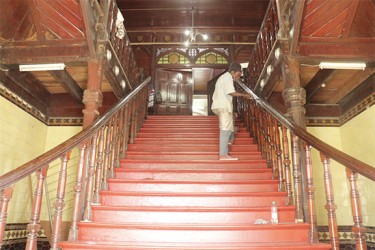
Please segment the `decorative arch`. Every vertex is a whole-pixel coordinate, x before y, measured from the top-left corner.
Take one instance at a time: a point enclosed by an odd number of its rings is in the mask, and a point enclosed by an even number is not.
[[[171,52],[170,52],[160,56],[157,60],[156,64],[159,65],[165,65],[178,64],[182,65],[186,64],[190,64],[191,62],[189,59],[189,57],[178,51],[173,51]]]
[[[215,50],[208,50],[210,51],[205,51],[197,55],[194,63],[199,65],[206,64],[212,65],[215,64],[229,64],[228,59],[226,55]]]

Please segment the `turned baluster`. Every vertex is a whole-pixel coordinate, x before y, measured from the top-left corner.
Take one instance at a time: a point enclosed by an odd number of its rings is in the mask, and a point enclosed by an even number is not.
[[[108,184],[107,179],[109,178],[113,178],[114,174],[112,170],[109,166],[110,160],[110,154],[111,150],[110,146],[111,136],[111,121],[109,121],[105,127],[105,139],[103,167],[103,173],[101,187],[102,190],[108,190]]]
[[[296,219],[297,222],[303,222],[304,220],[303,210],[302,193],[302,176],[300,160],[299,142],[299,138],[294,134],[291,135],[292,139],[292,157],[293,171],[294,189],[295,195]]]
[[[317,243],[318,241],[317,221],[316,217],[315,198],[314,191],[315,193],[315,188],[313,180],[313,169],[311,157],[311,146],[310,146],[306,144],[303,146],[305,147],[306,161],[306,174],[308,203],[308,221],[310,225],[309,237],[310,243]]]
[[[291,161],[289,155],[289,143],[287,133],[287,128],[284,126],[282,126],[282,135],[283,153],[284,159],[283,164],[284,162],[285,176],[285,183],[287,194],[286,204],[289,205],[293,205],[293,194],[292,190],[291,173],[290,165]]]
[[[5,232],[6,223],[7,217],[7,211],[9,202],[12,196],[13,191],[14,189],[14,185],[11,185],[0,192],[0,236],[0,248],[3,244],[3,240]]]
[[[276,144],[276,133],[277,125],[274,124],[273,118],[270,114],[269,116],[269,120],[270,134],[270,140],[271,154],[271,158],[273,173],[273,179],[279,179],[280,177],[279,169],[277,163]]]
[[[323,163],[324,169],[324,179],[326,198],[327,203],[326,203],[325,207],[327,211],[328,217],[329,229],[331,246],[333,250],[339,249],[339,241],[337,225],[336,213],[335,212],[337,207],[334,201],[334,196],[332,178],[330,167],[329,162],[330,164],[330,159],[325,155],[321,152],[320,154],[322,163]]]
[[[113,116],[113,120],[111,134],[112,132],[111,141],[111,145],[110,162],[110,167],[114,172],[116,157],[116,144],[118,139],[117,135],[119,134],[117,133],[118,127],[118,119],[117,114]]]
[[[119,162],[119,158],[118,145],[120,141],[121,137],[120,127],[121,125],[121,121],[122,117],[121,112],[118,112],[118,113],[114,115],[115,122],[115,126],[114,128],[115,133],[113,137],[113,145],[112,149],[113,153],[113,168],[117,168],[120,166]]]
[[[59,249],[58,244],[60,240],[61,235],[62,219],[64,205],[65,191],[67,179],[67,170],[68,162],[70,158],[71,151],[69,151],[60,158],[61,160],[61,166],[59,174],[57,190],[56,196],[55,207],[55,211],[53,225],[52,229],[51,244],[51,250],[57,250]]]
[[[266,154],[266,136],[264,122],[264,118],[262,114],[263,113],[262,110],[259,110],[259,118],[260,138],[261,154],[263,159],[266,159],[267,155]]]
[[[123,138],[121,154],[121,158],[125,158],[126,157],[126,153],[128,145],[129,134],[130,118],[130,114],[129,110],[130,108],[128,104],[124,107],[124,111],[123,132]]]
[[[251,134],[253,138],[255,144],[256,143],[258,142],[257,125],[255,113],[255,101],[251,100],[250,101],[251,118],[251,123],[252,125],[251,130]]]
[[[126,116],[126,106],[124,106],[121,110],[121,121],[119,131],[120,134],[119,139],[119,162],[121,158],[124,158],[125,154],[124,139],[125,141],[125,134]]]
[[[85,208],[83,218],[84,221],[90,221],[91,219],[91,214],[92,210],[91,206],[93,195],[94,178],[95,172],[95,165],[97,146],[97,140],[98,134],[94,133],[91,140],[90,156],[88,174],[86,185],[86,195]]]
[[[27,241],[25,249],[30,250],[37,249],[37,238],[40,227],[40,214],[43,196],[43,185],[46,175],[48,168],[49,167],[46,167],[39,170],[36,173],[37,181],[34,193],[34,197],[31,215],[30,220],[30,222],[27,227],[28,234],[27,237]]]
[[[131,112],[130,129],[130,136],[129,143],[132,144],[134,143],[135,134],[136,120],[136,105],[135,100],[132,100],[131,105]]]
[[[365,237],[366,229],[363,225],[362,214],[361,210],[360,195],[358,191],[357,184],[358,174],[352,170],[348,168],[347,167],[346,171],[350,186],[350,191],[351,203],[353,219],[354,225],[352,229],[352,231],[354,234],[356,242],[356,249],[359,250],[363,250],[367,249],[366,241]]]
[[[256,136],[257,140],[258,150],[262,152],[262,148],[261,141],[262,143],[261,134],[261,129],[260,120],[259,116],[260,117],[259,113],[260,111],[258,106],[255,107],[255,112],[256,128]]]
[[[96,166],[95,183],[94,188],[93,201],[91,202],[98,204],[100,203],[100,197],[101,185],[103,168],[103,161],[104,141],[104,133],[105,127],[104,127],[100,129],[99,134],[99,143],[96,161]]]
[[[78,228],[77,224],[81,218],[81,196],[83,189],[83,177],[86,155],[86,150],[87,146],[86,143],[83,143],[78,146],[79,150],[79,156],[78,167],[76,175],[76,179],[74,189],[75,193],[74,195],[74,199],[72,211],[72,221],[71,226],[69,230],[69,241],[77,241],[78,237]]]
[[[116,136],[115,125],[115,117],[112,117],[112,118],[108,125],[110,127],[106,128],[109,129],[110,134],[109,137],[110,141],[109,142],[109,146],[108,165],[108,178],[112,178],[114,175],[114,137]]]
[[[266,159],[268,168],[272,168],[273,170],[272,158],[272,154],[271,135],[271,130],[269,120],[269,116],[267,112],[265,111],[263,111],[264,125],[265,136],[266,154]],[[274,170],[273,173],[274,175]]]
[[[120,167],[120,159],[121,147],[123,139],[122,138],[124,135],[124,128],[123,130],[124,122],[124,113],[122,108],[118,113],[119,116],[117,129],[115,149],[115,163],[114,167],[116,168]]]
[[[278,121],[275,119],[274,118],[275,137],[275,147],[276,161],[278,172],[279,179],[278,190],[281,191],[285,191],[285,183],[283,171],[282,158],[282,153],[280,139],[280,134]]]

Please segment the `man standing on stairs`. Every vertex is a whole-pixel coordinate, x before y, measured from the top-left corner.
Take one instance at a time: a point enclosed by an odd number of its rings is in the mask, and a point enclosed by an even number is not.
[[[219,119],[220,137],[220,153],[219,160],[238,160],[238,158],[233,157],[228,154],[228,143],[232,142],[234,138],[234,126],[233,103],[233,96],[238,97],[244,97],[251,98],[251,95],[246,93],[236,92],[234,85],[234,81],[240,78],[242,74],[242,69],[240,64],[236,63],[232,63],[226,73],[219,77],[216,83],[215,88],[212,99],[212,104],[211,108],[214,114],[218,115]]]

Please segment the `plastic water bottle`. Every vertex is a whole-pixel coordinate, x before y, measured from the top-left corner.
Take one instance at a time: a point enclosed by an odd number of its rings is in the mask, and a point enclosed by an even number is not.
[[[271,205],[271,223],[274,224],[278,224],[278,210],[277,205],[275,201],[273,201]]]

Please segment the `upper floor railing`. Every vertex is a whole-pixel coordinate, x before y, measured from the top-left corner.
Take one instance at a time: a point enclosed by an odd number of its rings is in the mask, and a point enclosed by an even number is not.
[[[76,177],[72,201],[71,224],[69,235],[70,240],[76,239],[78,230],[77,224],[81,219],[90,220],[91,216],[91,205],[98,202],[100,197],[99,190],[107,190],[107,179],[113,177],[114,169],[119,166],[119,157],[123,157],[126,153],[128,143],[132,143],[146,117],[147,113],[148,85],[152,79],[148,78],[140,84],[131,93],[116,104],[104,115],[91,125],[71,138],[38,157],[7,173],[0,177],[0,247],[3,243],[4,233],[7,217],[7,210],[15,185],[28,176],[35,174],[37,179],[30,221],[28,225],[28,232],[26,249],[36,249],[37,237],[40,226],[40,215],[43,199],[43,187],[48,168],[58,162],[58,174],[54,205],[55,209],[52,226],[51,249],[59,249],[58,245],[61,235],[61,229],[67,184],[68,166],[72,153],[77,152],[74,171]]]
[[[271,0],[256,40],[256,44],[250,57],[248,71],[248,78],[250,86],[253,88],[257,85],[261,77],[266,69],[267,62],[269,59],[271,53],[274,49],[274,45],[276,44],[279,27],[279,22],[277,4],[276,0]]]
[[[322,177],[324,184],[326,200],[325,208],[327,211],[329,232],[332,249],[339,249],[339,237],[336,216],[337,203],[335,203],[332,177],[332,173],[330,169],[330,161],[333,160],[345,166],[349,187],[350,201],[343,201],[351,204],[353,221],[352,231],[355,237],[356,245],[357,249],[367,249],[365,236],[366,228],[363,224],[360,195],[357,185],[358,174],[375,182],[375,168],[348,155],[340,151],[312,135],[291,120],[282,115],[274,109],[263,99],[254,94],[244,83],[238,82],[242,88],[253,96],[253,100],[238,102],[238,109],[251,135],[257,143],[262,155],[267,161],[268,165],[273,171],[273,177],[279,180],[279,191],[287,191],[287,204],[296,206],[296,220],[310,223],[310,241],[313,243],[318,241],[317,221],[315,195],[314,197],[315,188],[313,174],[313,165],[317,168],[318,163],[312,161],[311,152],[311,148],[315,148],[320,154],[324,174]],[[304,201],[308,209],[304,211]],[[304,193],[304,187],[306,187],[306,193]]]

